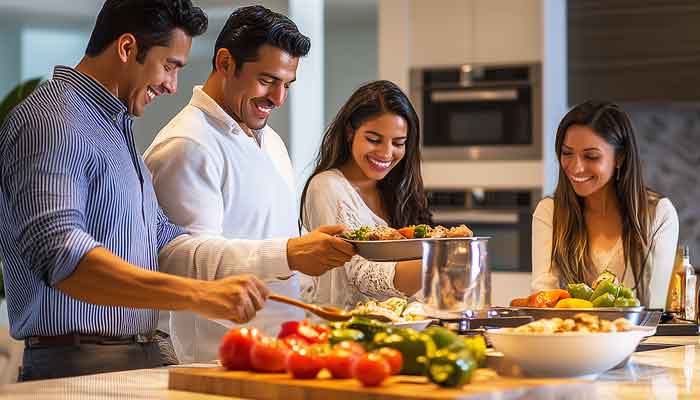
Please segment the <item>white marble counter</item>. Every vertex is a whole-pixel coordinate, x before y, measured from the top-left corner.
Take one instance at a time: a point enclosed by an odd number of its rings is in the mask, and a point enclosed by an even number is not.
[[[593,382],[582,381],[581,385],[541,387],[534,390],[519,390],[481,395],[478,399],[507,399],[516,398],[541,399],[700,399],[700,337],[652,337],[646,343],[679,344],[683,346],[635,353],[626,367],[610,371]],[[232,398],[168,390],[168,369],[151,369],[23,383],[0,386],[0,398],[9,400],[30,399],[70,399],[74,400],[93,399],[101,400],[118,399],[230,399]]]

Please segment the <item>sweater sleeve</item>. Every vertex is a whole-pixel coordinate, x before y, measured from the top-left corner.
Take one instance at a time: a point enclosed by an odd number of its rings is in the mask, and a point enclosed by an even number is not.
[[[648,307],[653,308],[664,308],[678,243],[679,229],[679,223],[676,211],[670,200],[664,197],[657,203],[655,219],[652,229],[652,242],[650,252],[650,259],[651,275],[649,285],[649,302]]]
[[[532,272],[531,287],[533,291],[555,289],[559,288],[559,283],[560,277],[551,267],[552,238],[553,230],[553,210],[554,204],[552,198],[546,198],[540,201],[533,215],[532,230]]]
[[[177,237],[166,245],[159,253],[160,266],[162,271],[184,276],[210,280],[238,274],[253,274],[263,279],[283,278],[292,275],[287,259],[287,239],[245,240],[222,238],[224,213],[223,198],[220,187],[220,170],[211,154],[202,146],[188,139],[174,138],[151,148],[146,154],[145,161],[151,173],[158,200],[171,221],[183,227],[194,236]]]
[[[360,215],[362,211],[354,200],[349,186],[340,181],[341,177],[336,177],[327,173],[314,177],[309,185],[304,205],[304,224],[307,230],[311,230],[326,224],[344,224],[350,229],[356,229],[362,225]],[[371,262],[356,254],[344,267],[348,279],[348,283],[367,296],[381,299],[391,297],[406,297],[394,287],[394,279],[396,262]]]

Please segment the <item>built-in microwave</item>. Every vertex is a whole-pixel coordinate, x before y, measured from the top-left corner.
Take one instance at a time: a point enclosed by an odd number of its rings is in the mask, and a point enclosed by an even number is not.
[[[542,132],[541,115],[542,105],[541,82],[541,66],[537,64],[509,65],[490,65],[468,64],[451,67],[412,69],[411,74],[411,97],[421,120],[423,156],[425,160],[539,160],[542,154]]]
[[[496,190],[470,189],[468,190],[428,190],[427,195],[430,208],[433,214],[433,223],[448,227],[465,224],[478,236],[491,236],[488,245],[491,271],[502,272],[529,272],[533,269],[531,257],[532,251],[532,213],[541,196],[541,190]]]

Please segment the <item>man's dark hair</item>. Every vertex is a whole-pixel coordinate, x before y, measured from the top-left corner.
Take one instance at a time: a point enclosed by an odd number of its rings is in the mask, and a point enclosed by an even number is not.
[[[235,60],[236,74],[240,73],[243,64],[247,62],[256,61],[258,57],[258,50],[262,45],[267,44],[278,48],[294,57],[302,57],[308,54],[311,46],[310,38],[299,32],[297,25],[289,18],[281,14],[272,11],[262,6],[256,5],[237,9],[230,15],[218,37],[215,44],[212,65],[215,70],[216,55],[219,49],[226,48]]]
[[[148,52],[153,46],[168,46],[170,43],[172,31],[178,27],[191,37],[199,36],[206,31],[208,23],[207,15],[198,7],[194,7],[190,0],[106,0],[98,16],[86,50],[86,55],[93,57],[97,56],[122,35],[126,33],[132,33],[136,39],[138,47],[137,61],[143,63]]]

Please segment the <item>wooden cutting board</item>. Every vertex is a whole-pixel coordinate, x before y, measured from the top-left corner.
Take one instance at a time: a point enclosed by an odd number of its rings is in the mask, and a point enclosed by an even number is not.
[[[382,386],[375,388],[363,388],[358,380],[348,379],[344,380],[325,378],[318,378],[311,380],[292,379],[288,374],[267,374],[239,371],[226,371],[221,368],[172,368],[169,372],[169,389],[239,397],[247,399],[276,400],[365,400],[466,399],[483,394],[497,392],[516,392],[518,397],[534,394],[536,399],[536,391],[550,385],[552,389],[575,389],[562,387],[574,385],[587,385],[588,383],[576,380],[556,379],[534,379],[499,377],[493,370],[481,369],[476,371],[471,383],[464,386],[460,389],[451,389],[441,388],[431,383],[425,377],[405,376],[390,377]]]

